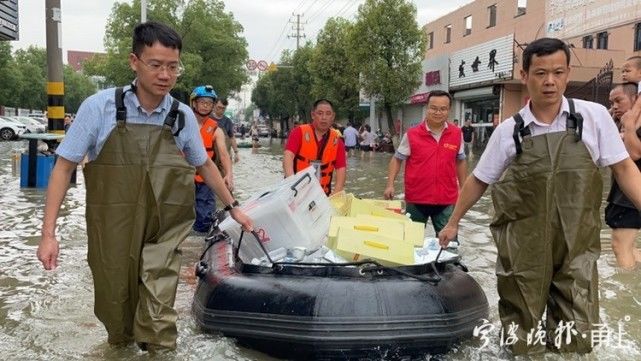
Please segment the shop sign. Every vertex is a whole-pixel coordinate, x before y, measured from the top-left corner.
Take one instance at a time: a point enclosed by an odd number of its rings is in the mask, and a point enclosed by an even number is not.
[[[428,86],[432,86],[441,84],[440,71],[438,70],[434,70],[436,71],[430,71],[425,74],[425,85]]]
[[[591,33],[629,23],[638,21],[641,17],[641,7],[638,0],[547,0],[545,9],[547,22],[545,23],[547,36],[565,39]]]
[[[514,57],[513,34],[496,39],[453,53],[450,60],[450,87],[454,87],[482,82],[492,81],[499,79],[512,79],[513,75],[513,61]]]
[[[2,0],[0,3],[0,41],[5,40],[18,40],[18,32],[19,28],[18,23],[18,0]]]
[[[410,97],[410,104],[418,104],[427,103],[429,92],[425,93],[416,94]]]

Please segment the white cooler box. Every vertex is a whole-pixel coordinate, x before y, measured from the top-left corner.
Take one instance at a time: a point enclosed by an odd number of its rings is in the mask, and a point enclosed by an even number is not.
[[[330,218],[334,214],[334,210],[315,175],[313,167],[309,167],[301,172],[286,178],[278,184],[252,197],[240,207],[254,221],[254,230],[259,234],[262,243],[268,251],[284,248],[304,247],[310,252],[319,248],[323,245],[329,229]],[[249,263],[254,258],[262,258],[264,254],[253,235],[245,232],[240,249],[239,256],[243,262]],[[228,233],[237,247],[241,232],[241,226],[230,217],[220,223],[220,229]]]

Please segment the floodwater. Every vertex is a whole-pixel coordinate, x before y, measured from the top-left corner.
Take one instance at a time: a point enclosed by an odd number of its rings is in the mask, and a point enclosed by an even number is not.
[[[188,270],[196,261],[202,246],[202,239],[190,237],[183,244],[183,276],[179,285],[176,304],[179,316],[178,326],[179,338],[176,352],[154,357],[140,351],[134,346],[119,349],[107,346],[105,330],[93,314],[92,278],[86,262],[86,240],[84,216],[84,191],[82,175],[78,177],[78,185],[70,189],[60,213],[57,232],[61,244],[60,265],[56,271],[44,271],[35,256],[43,212],[44,191],[19,188],[19,177],[12,168],[11,156],[14,150],[27,147],[24,142],[0,142],[0,263],[0,359],[5,360],[263,360],[274,360],[258,352],[238,347],[233,340],[216,335],[204,334],[195,325],[189,312],[195,286]],[[600,279],[600,311],[603,343],[588,356],[547,354],[532,359],[539,360],[639,360],[641,355],[641,270],[624,272],[616,268],[610,245],[610,230],[604,225],[601,235],[603,252],[598,264]],[[468,213],[461,224],[460,233],[464,243],[459,251],[473,276],[485,291],[490,305],[490,322],[494,329],[490,332],[487,345],[483,348],[481,340],[465,342],[441,358],[445,360],[489,360],[510,358],[501,352],[498,320],[496,282],[494,271],[496,252],[488,227],[492,212],[491,202],[487,193]],[[243,200],[264,187],[282,178],[281,163],[282,146],[278,140],[269,145],[269,140],[262,139],[263,146],[254,153],[249,149],[241,149],[241,162],[234,167],[237,199]],[[371,160],[349,158],[347,190],[363,197],[381,198],[385,184],[389,154],[375,153]],[[399,176],[396,188],[402,190],[402,182]]]

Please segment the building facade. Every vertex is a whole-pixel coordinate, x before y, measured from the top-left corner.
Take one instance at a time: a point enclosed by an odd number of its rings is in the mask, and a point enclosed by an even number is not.
[[[449,65],[449,79],[442,80],[454,97],[450,119],[470,119],[479,130],[479,140],[484,141],[499,121],[509,117],[525,105],[528,99],[527,90],[521,81],[522,52],[530,41],[544,37],[555,37],[565,40],[572,49],[570,83],[566,95],[579,88],[592,79],[610,62],[614,65],[614,81],[620,80],[620,73],[618,69],[628,56],[641,54],[641,0],[476,0],[446,15],[423,26],[427,39],[426,60],[447,58]],[[417,94],[424,93],[424,89],[418,89]],[[409,121],[404,117],[404,123]]]

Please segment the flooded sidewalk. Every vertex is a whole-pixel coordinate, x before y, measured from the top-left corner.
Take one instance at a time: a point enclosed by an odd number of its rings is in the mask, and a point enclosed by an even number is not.
[[[106,332],[93,313],[93,290],[92,279],[86,259],[86,239],[83,176],[78,172],[78,184],[69,190],[60,212],[57,233],[61,248],[59,266],[55,271],[45,272],[35,255],[39,240],[44,204],[44,190],[21,189],[19,177],[12,168],[12,155],[14,150],[26,148],[26,142],[0,142],[0,263],[0,360],[144,360],[152,358],[135,347],[113,348],[107,345]],[[618,269],[610,245],[610,230],[604,223],[601,233],[602,254],[598,262],[600,281],[600,318],[602,325],[593,325],[603,343],[587,356],[549,354],[533,359],[550,360],[632,360],[641,358],[641,270],[626,273]],[[490,307],[490,318],[485,339],[477,339],[463,343],[444,356],[444,360],[491,360],[505,358],[501,348],[500,324],[498,319],[495,268],[496,249],[488,227],[494,210],[487,191],[482,199],[469,211],[461,224],[460,233],[462,241],[460,253],[471,274],[485,291]],[[190,270],[202,252],[203,241],[202,237],[189,237],[182,245],[183,258],[181,277],[176,300],[179,336],[177,352],[153,358],[162,360],[274,360],[263,354],[237,346],[234,340],[201,332],[192,320],[190,310],[196,280]],[[252,149],[240,149],[241,162],[234,166],[235,194],[240,201],[282,179],[282,149],[280,142],[261,139],[262,147],[252,154]],[[346,190],[364,198],[382,198],[390,154],[375,153],[371,160],[361,160],[358,156],[349,158]],[[397,192],[403,189],[400,175],[396,184]]]

